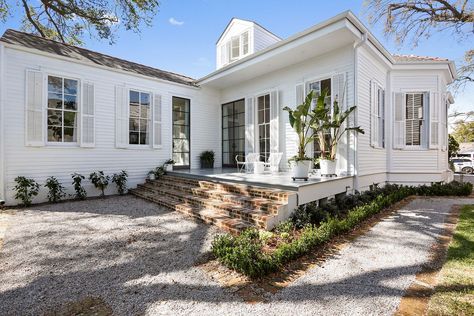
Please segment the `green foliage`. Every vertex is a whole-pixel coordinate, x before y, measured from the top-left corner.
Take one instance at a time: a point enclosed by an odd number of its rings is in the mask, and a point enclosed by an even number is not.
[[[82,185],[82,180],[86,179],[85,178],[84,176],[78,173],[73,173],[75,174],[71,174],[73,181],[72,183],[75,191],[75,198],[82,200],[86,199],[87,195],[86,191]]]
[[[27,206],[31,205],[32,199],[39,194],[39,184],[33,179],[27,178],[23,176],[17,176],[14,180],[16,184],[13,189],[16,191],[15,195],[15,199],[21,200],[23,205]]]
[[[214,163],[215,159],[215,155],[214,151],[210,150],[206,151],[205,151],[200,154],[200,160],[210,163]]]
[[[358,224],[393,204],[411,195],[469,195],[472,191],[472,184],[453,182],[449,184],[434,183],[430,186],[410,187],[406,186],[388,185],[383,188],[374,187],[366,193],[353,195],[349,200],[337,200],[330,203],[332,208],[337,208],[338,204],[349,209],[345,212],[340,212],[335,215],[326,214],[323,219],[318,219],[318,225],[314,224],[314,218],[310,211],[305,211],[306,217],[301,217],[295,223],[295,220],[285,222],[277,226],[275,231],[281,234],[289,234],[293,229],[293,222],[296,227],[302,227],[298,238],[294,239],[287,243],[281,243],[273,253],[267,253],[263,252],[264,241],[263,234],[254,229],[249,229],[236,236],[228,234],[216,237],[212,244],[212,250],[215,256],[226,266],[254,278],[263,276],[282,267],[286,263],[307,253],[316,247],[328,241],[335,236],[355,228]],[[313,208],[319,212],[323,211],[323,206],[319,208],[312,206],[307,209]],[[302,218],[308,218],[307,222]]]
[[[470,142],[474,142],[474,121],[466,122],[460,121],[462,122],[457,122],[454,128],[452,135],[458,143]]]
[[[96,189],[100,190],[101,192],[101,196],[105,196],[105,190],[107,187],[109,183],[110,177],[105,175],[103,171],[98,171],[90,174],[89,177],[90,181],[92,182]]]
[[[450,158],[456,155],[460,149],[458,141],[450,134],[449,133],[448,144],[448,157]]]
[[[147,173],[150,175],[153,174],[155,177],[155,179],[159,179],[164,175],[166,174],[166,168],[164,164],[161,166],[156,167]]]
[[[124,195],[126,193],[127,189],[127,179],[128,175],[126,171],[124,170],[123,170],[119,173],[113,174],[112,181],[112,182],[116,184],[118,192],[120,195]]]
[[[49,202],[56,203],[58,202],[66,195],[64,186],[60,183],[56,177],[52,176],[48,178],[47,179],[44,186],[49,189],[48,194],[48,198]]]

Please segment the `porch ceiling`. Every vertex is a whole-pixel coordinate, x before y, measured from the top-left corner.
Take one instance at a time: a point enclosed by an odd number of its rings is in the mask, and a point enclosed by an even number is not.
[[[275,44],[262,51],[256,53],[221,69],[199,80],[198,84],[202,86],[207,86],[219,89],[230,87],[240,82],[254,78],[304,61],[318,56],[347,45],[354,43],[355,40],[359,39],[360,33],[348,20],[344,19],[334,23],[324,28],[304,34],[298,34],[283,41]]]

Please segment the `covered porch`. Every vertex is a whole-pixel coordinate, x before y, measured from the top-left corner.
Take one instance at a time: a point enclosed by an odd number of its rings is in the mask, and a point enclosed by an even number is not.
[[[349,192],[353,189],[353,176],[322,177],[315,175],[310,175],[308,181],[292,181],[291,172],[266,173],[260,174],[238,172],[237,168],[214,168],[210,169],[196,169],[174,170],[168,174],[182,177],[196,179],[201,179],[220,182],[225,182],[243,184],[251,186],[279,189],[289,191],[293,191],[297,193],[297,205],[301,205],[309,202],[316,201],[337,195],[338,194]]]

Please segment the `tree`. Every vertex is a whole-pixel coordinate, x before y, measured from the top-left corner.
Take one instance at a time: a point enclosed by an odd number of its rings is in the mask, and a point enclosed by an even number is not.
[[[5,22],[16,13],[12,9],[19,5],[23,14],[22,21],[22,30],[47,38],[70,44],[81,45],[85,34],[101,39],[105,39],[113,44],[115,37],[115,31],[121,27],[138,33],[142,25],[149,26],[158,10],[159,4],[158,0],[38,0],[21,0],[17,1],[11,0],[0,0],[0,21]]]
[[[470,0],[419,0],[403,1],[381,0],[367,0],[367,5],[370,13],[368,18],[372,24],[384,20],[385,30],[386,35],[395,36],[398,43],[411,42],[415,47],[421,39],[430,37],[433,32],[445,31],[449,31],[460,40],[467,40],[472,42],[473,35],[472,28],[474,21],[474,3]],[[458,84],[461,85],[469,82],[474,83],[474,49],[470,49],[464,53],[464,63],[458,68]]]
[[[449,133],[448,144],[448,157],[450,158],[456,155],[460,149],[459,144],[454,137],[450,134]]]
[[[460,143],[469,142],[474,142],[474,121],[470,121],[472,122],[458,122],[456,125],[452,134],[455,139]]]

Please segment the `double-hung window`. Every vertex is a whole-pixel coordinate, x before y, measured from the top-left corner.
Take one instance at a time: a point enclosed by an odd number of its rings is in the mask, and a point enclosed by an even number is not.
[[[79,80],[55,76],[48,76],[47,99],[47,140],[51,143],[73,143],[78,141],[78,104]]]
[[[259,150],[261,157],[265,161],[267,161],[270,154],[270,94],[265,94],[257,98],[257,117],[259,146]]]
[[[373,147],[380,148],[385,148],[385,131],[384,133],[385,125],[385,92],[381,86],[375,82],[372,82],[371,107],[371,143]]]
[[[313,108],[315,105],[318,97],[324,92],[326,93],[325,104],[326,107],[331,107],[331,79],[329,78],[309,83],[307,88],[308,92],[310,91],[314,91]],[[313,143],[313,158],[320,158],[323,153],[323,147],[322,149],[319,142],[316,138]],[[329,143],[330,138],[330,134],[326,133],[324,136],[326,145],[326,148]]]
[[[406,93],[406,111],[405,115],[406,119],[405,132],[405,136],[406,146],[422,146],[426,141],[427,136],[425,132],[425,128],[426,124],[425,119],[425,111],[426,106],[425,101],[425,95],[422,93]]]
[[[150,143],[149,139],[150,135],[149,131],[150,127],[150,103],[151,98],[150,93],[143,92],[134,90],[129,90],[129,144],[134,145],[147,145]]]
[[[223,65],[237,60],[249,53],[249,31],[246,31],[241,34],[233,37],[222,46],[221,51],[221,58]]]

